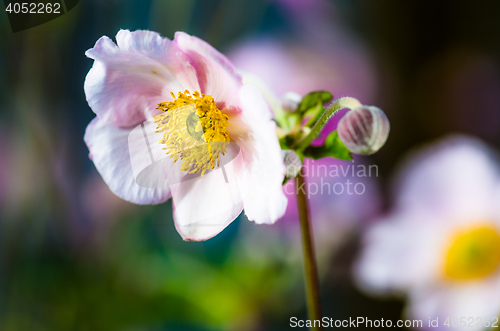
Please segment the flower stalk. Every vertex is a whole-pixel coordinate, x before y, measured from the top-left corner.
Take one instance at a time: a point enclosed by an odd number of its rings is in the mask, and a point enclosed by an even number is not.
[[[318,272],[314,246],[313,234],[310,219],[306,188],[306,184],[303,170],[302,168],[296,178],[296,189],[300,226],[301,230],[304,259],[305,282],[309,319],[313,321],[322,319]],[[312,330],[321,330],[321,327],[314,327],[313,325]]]
[[[282,126],[280,133],[280,144],[282,148],[287,172],[285,183],[287,179],[295,177],[296,191],[303,250],[306,295],[309,319],[312,323],[311,330],[322,330],[321,325],[315,326],[315,321],[321,321],[322,317],[320,290],[317,263],[315,253],[313,235],[308,203],[308,197],[305,174],[302,167],[298,173],[289,170],[296,162],[300,164],[304,157],[315,159],[327,157],[333,157],[344,160],[353,160],[351,153],[362,152],[356,154],[370,154],[376,152],[385,143],[389,130],[389,123],[384,113],[378,108],[371,106],[363,106],[356,98],[346,97],[338,99],[325,108],[324,105],[332,100],[333,95],[326,91],[315,91],[309,93],[302,98],[293,112],[288,112],[288,126]],[[331,117],[344,107],[350,110],[345,116],[351,122],[341,121],[337,130],[328,135],[321,146],[310,146],[313,141],[320,133]],[[348,136],[345,140],[351,148],[340,138]],[[362,125],[364,129],[356,129]],[[293,155],[299,160],[293,160]],[[306,117],[307,123],[303,124]],[[339,130],[344,135],[340,136]]]
[[[353,109],[362,105],[357,99],[349,97],[344,97],[335,101],[329,106],[325,110],[313,126],[311,130],[303,139],[299,141],[297,145],[294,149],[299,154],[303,152],[319,134],[328,121],[335,113],[344,108]]]
[[[303,250],[306,293],[309,319],[313,321],[322,319],[321,304],[318,271],[314,245],[313,235],[310,217],[306,187],[306,179],[302,168],[296,178],[296,191]],[[314,116],[313,123],[309,123],[312,127],[305,137],[298,141],[292,149],[300,155],[311,143],[319,134],[330,118],[341,109],[346,108],[353,109],[361,106],[360,102],[356,99],[349,97],[344,97],[335,101],[322,112]],[[321,330],[321,326],[317,327],[313,325],[312,330]]]

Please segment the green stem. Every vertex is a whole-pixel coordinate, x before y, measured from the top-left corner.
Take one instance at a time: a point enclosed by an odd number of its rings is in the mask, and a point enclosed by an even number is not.
[[[296,178],[296,190],[298,207],[303,247],[304,260],[305,280],[308,310],[309,314],[309,319],[312,320],[313,326],[315,320],[321,320],[322,317],[321,308],[318,272],[314,248],[313,234],[311,228],[307,194],[307,187],[303,170],[301,170]],[[311,330],[322,330],[321,326],[319,327],[312,327]]]
[[[311,130],[293,149],[298,153],[302,153],[319,134],[328,121],[335,113],[341,109],[346,108],[352,109],[361,106],[361,103],[357,99],[349,97],[344,97],[339,99],[334,102],[327,108],[325,110],[314,125]]]

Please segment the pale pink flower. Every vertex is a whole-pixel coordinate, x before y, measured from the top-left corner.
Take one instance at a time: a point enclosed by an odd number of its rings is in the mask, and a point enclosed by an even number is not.
[[[408,298],[407,312],[410,318],[421,319],[426,330],[487,330],[496,321],[500,310],[500,174],[496,157],[488,147],[478,140],[464,137],[455,137],[446,140],[409,158],[398,178],[393,211],[385,218],[370,229],[364,238],[364,248],[355,270],[359,285],[370,293],[404,295]],[[428,324],[429,318],[433,321],[438,320],[431,328]]]
[[[281,187],[284,171],[284,166],[271,112],[259,89],[251,85],[244,84],[227,58],[204,41],[182,32],[177,32],[173,41],[149,31],[134,31],[120,30],[116,36],[117,45],[106,35],[99,39],[94,47],[85,54],[96,61],[87,76],[84,87],[88,103],[97,116],[88,126],[85,135],[91,158],[106,183],[115,194],[128,201],[139,204],[155,204],[164,202],[172,196],[176,228],[185,240],[204,240],[212,237],[221,231],[240,214],[243,208],[248,219],[260,223],[273,223],[282,216],[286,207],[286,200]],[[215,108],[227,117],[226,134],[234,145],[228,146],[227,155],[233,153],[232,172],[228,182],[226,174],[222,177],[221,171],[209,171],[193,180],[185,182],[188,172],[179,170],[182,159],[175,163],[167,157],[171,164],[161,169],[170,185],[176,181],[177,185],[145,187],[137,184],[134,172],[129,138],[132,132],[155,115],[165,114],[156,109],[159,103],[175,101],[171,94],[192,98],[196,91],[207,96],[207,104]],[[160,146],[157,141],[151,141],[151,147]]]

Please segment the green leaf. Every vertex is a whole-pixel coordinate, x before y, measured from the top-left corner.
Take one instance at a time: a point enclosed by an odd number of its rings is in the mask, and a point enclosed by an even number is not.
[[[333,99],[333,95],[329,92],[325,91],[315,91],[309,93],[305,95],[298,107],[298,112],[300,113],[304,113],[306,112],[312,108],[317,107],[319,103],[319,105],[323,105],[329,102]]]
[[[351,153],[338,137],[337,131],[332,131],[325,140],[324,144],[320,146],[309,146],[305,151],[304,155],[315,160],[326,157],[333,157],[338,159],[352,161],[353,159]]]

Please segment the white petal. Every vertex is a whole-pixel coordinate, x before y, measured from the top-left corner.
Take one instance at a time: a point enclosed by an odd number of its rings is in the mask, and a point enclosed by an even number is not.
[[[135,125],[147,119],[157,112],[156,108],[158,103],[171,100],[170,92],[199,89],[195,71],[189,62],[189,58],[179,50],[177,45],[156,33],[148,31],[136,31],[120,30],[116,37],[118,46],[114,44],[112,40],[105,36],[101,37],[96,43],[94,47],[86,52],[87,56],[95,60],[94,65],[86,77],[84,88],[89,105],[100,119],[118,126],[126,127]]]
[[[107,123],[96,117],[87,127],[84,139],[90,151],[89,155],[102,177],[113,193],[125,200],[139,204],[157,204],[165,201],[171,196],[168,187],[156,188],[143,187],[137,184],[132,165],[129,149],[129,136],[134,128],[119,128],[111,124]],[[150,159],[139,156],[139,158],[146,160]],[[143,149],[143,153],[148,154],[147,150]]]
[[[273,223],[284,215],[287,203],[282,187],[285,170],[281,150],[276,133],[276,126],[272,118],[272,114],[260,91],[255,86],[247,84],[242,87],[239,94],[240,107],[242,111],[240,115],[250,130],[249,137],[239,142],[242,148],[246,166],[245,178],[242,182],[245,186],[244,209],[248,219],[260,223]]]
[[[241,151],[236,144],[232,144],[226,148],[228,152],[221,159],[221,164],[224,164],[223,168],[217,167],[213,170],[205,173],[203,177],[197,175],[187,176],[179,183],[171,182],[169,186],[172,194],[174,209],[174,218],[177,230],[185,240],[193,240],[197,241],[206,240],[218,234],[240,214],[243,208],[243,195],[239,181],[244,165]],[[180,162],[176,162],[174,171],[180,172]]]

